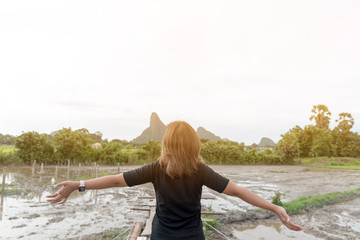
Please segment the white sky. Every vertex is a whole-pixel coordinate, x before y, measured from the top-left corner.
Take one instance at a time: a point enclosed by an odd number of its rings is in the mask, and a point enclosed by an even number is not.
[[[360,87],[360,1],[300,1],[261,1],[113,1],[0,1],[0,133],[18,135],[23,131],[34,131],[50,133],[63,127],[88,128],[91,132],[101,131],[108,140],[116,138],[131,140],[139,135],[149,124],[151,112],[156,112],[165,124],[175,120],[186,120],[195,128],[202,126],[219,136],[248,144],[259,143],[261,137],[269,137],[277,142],[284,133],[297,124],[303,126],[311,123],[309,119],[313,105],[324,104],[328,106],[333,115],[332,128],[340,112],[350,112],[355,119],[354,131],[360,131],[359,91]]]

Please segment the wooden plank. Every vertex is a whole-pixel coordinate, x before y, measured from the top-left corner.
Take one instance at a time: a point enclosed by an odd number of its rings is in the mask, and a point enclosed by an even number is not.
[[[206,211],[202,211],[201,214],[208,215],[224,215],[227,213],[219,212],[214,212]]]
[[[150,211],[150,208],[131,208],[131,210],[135,210],[144,211]]]
[[[150,217],[146,221],[145,227],[142,233],[141,232],[141,236],[149,236],[151,235],[152,227],[152,222],[155,215],[156,209],[155,207],[152,207],[150,213]]]
[[[141,199],[155,199],[155,197],[153,196],[141,196],[137,198]]]
[[[132,230],[129,235],[128,240],[137,240],[138,235],[139,236],[143,226],[143,223],[141,222],[136,222],[133,227]]]
[[[205,218],[201,218],[202,221],[208,222],[212,222],[215,220],[213,219]]]

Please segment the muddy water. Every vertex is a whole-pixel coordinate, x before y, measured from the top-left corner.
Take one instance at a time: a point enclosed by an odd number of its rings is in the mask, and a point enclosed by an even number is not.
[[[126,230],[136,221],[144,221],[148,214],[147,212],[133,211],[129,208],[149,204],[149,200],[137,198],[141,196],[153,196],[154,194],[151,183],[131,188],[116,188],[100,190],[89,190],[84,193],[74,192],[64,205],[52,205],[46,202],[45,196],[54,192],[55,167],[44,167],[45,172],[41,179],[38,168],[33,178],[30,167],[8,167],[6,183],[11,184],[6,188],[19,190],[19,192],[1,198],[2,208],[0,212],[0,239],[60,239],[79,238],[111,229]],[[360,176],[360,171],[340,170],[314,169],[292,166],[213,166],[213,168],[239,185],[248,188],[269,201],[279,191],[285,194],[284,200],[288,201],[296,197],[352,189],[358,187]],[[360,200],[356,199],[345,203],[326,207],[306,214],[293,216],[292,219],[305,227],[304,232],[292,232],[277,223],[276,218],[253,223],[249,222],[228,224],[223,230],[230,239],[356,239],[360,234],[360,222],[358,218],[360,214]],[[243,211],[254,208],[239,199],[218,193],[204,187],[203,194],[217,197],[215,200],[202,200],[202,204],[205,209],[224,212],[236,210]],[[67,168],[59,168],[57,183],[67,179]],[[70,180],[78,179],[78,171],[75,166],[70,172]],[[117,173],[117,167],[102,168],[99,172]],[[83,168],[81,172],[82,176],[91,176],[91,168]],[[120,169],[126,171],[135,168],[134,165]]]

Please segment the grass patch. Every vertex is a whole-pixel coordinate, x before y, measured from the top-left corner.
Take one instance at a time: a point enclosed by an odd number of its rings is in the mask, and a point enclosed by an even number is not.
[[[12,188],[11,189],[5,188],[4,191],[4,195],[11,195],[20,193],[21,191],[20,189]],[[1,194],[1,189],[0,192]]]
[[[297,199],[293,200],[289,202],[282,203],[280,199],[280,195],[275,196],[274,199],[278,199],[278,203],[279,201],[285,209],[289,215],[297,214],[302,212],[307,209],[314,208],[319,208],[328,205],[330,205],[359,197],[360,197],[360,187],[352,190],[341,192],[336,192],[320,195],[301,197]],[[272,201],[275,203],[277,201]]]
[[[111,229],[109,230],[104,231],[101,235],[101,239],[104,240],[108,240],[112,239],[111,240],[117,237],[117,239],[122,239],[126,237],[127,237],[127,234],[128,236],[130,230],[125,231],[121,232],[119,230]]]
[[[339,157],[318,157],[316,158],[307,158],[297,159],[296,162],[301,165],[306,166],[321,167],[332,168],[349,169],[353,169],[357,170],[360,169],[360,160],[359,158]]]

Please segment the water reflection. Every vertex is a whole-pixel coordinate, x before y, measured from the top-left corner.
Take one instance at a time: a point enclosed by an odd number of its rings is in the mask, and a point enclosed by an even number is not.
[[[4,198],[4,194],[1,194],[1,198],[0,202],[1,200],[0,207],[0,221],[2,221],[3,210]]]

